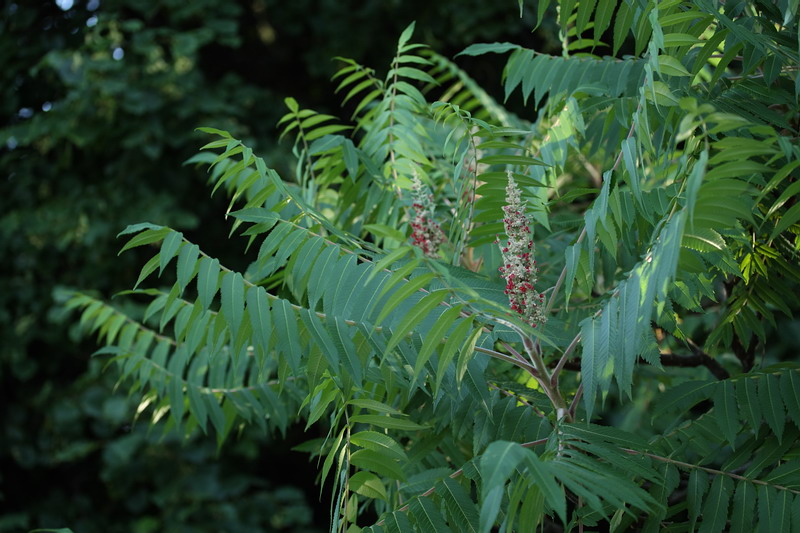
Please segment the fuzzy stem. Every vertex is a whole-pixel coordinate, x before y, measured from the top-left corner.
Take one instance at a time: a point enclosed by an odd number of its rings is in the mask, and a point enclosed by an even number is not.
[[[564,352],[553,371],[551,379],[553,386],[557,387],[560,373],[564,367],[570,356],[574,351],[581,337],[579,333],[573,339],[570,344]]]
[[[534,364],[534,366],[539,375],[537,380],[552,404],[558,414],[559,420],[564,417],[568,423],[572,421],[572,416],[567,409],[566,403],[563,398],[558,387],[552,385],[550,374],[540,352],[536,348],[535,344],[529,336],[523,334],[522,338],[525,349]]]

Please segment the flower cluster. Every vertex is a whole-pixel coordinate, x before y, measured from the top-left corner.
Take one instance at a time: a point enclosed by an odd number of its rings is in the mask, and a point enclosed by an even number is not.
[[[503,258],[503,265],[499,269],[506,282],[505,292],[509,298],[510,308],[521,315],[525,321],[535,327],[547,320],[544,314],[544,294],[537,292],[535,288],[538,271],[534,257],[534,246],[528,219],[525,214],[525,207],[520,197],[520,191],[509,171],[506,192],[506,204],[503,208],[505,229],[508,239],[507,243],[504,247],[498,240]]]
[[[411,237],[413,244],[421,249],[427,257],[438,257],[439,246],[447,240],[439,224],[434,221],[434,209],[433,196],[422,182],[415,176],[413,182],[413,201],[412,206],[415,211],[415,216],[411,224],[413,231]]]

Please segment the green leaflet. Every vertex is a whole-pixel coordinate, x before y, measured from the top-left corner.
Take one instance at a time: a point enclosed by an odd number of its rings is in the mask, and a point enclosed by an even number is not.
[[[408,457],[402,448],[393,438],[386,434],[368,430],[359,432],[352,435],[350,439],[351,444],[375,451],[394,459],[402,461],[408,461]]]
[[[480,516],[480,531],[485,532],[490,531],[499,511],[504,492],[506,482],[519,463],[525,458],[526,451],[516,443],[498,441],[489,445],[481,457],[480,468],[483,480]]]
[[[178,284],[176,283],[169,292],[165,301],[161,318],[159,324],[159,330],[163,331],[166,324],[176,316],[176,314],[184,308],[183,301],[178,299],[180,288]]]
[[[429,313],[436,307],[441,304],[448,295],[448,291],[444,290],[439,290],[431,293],[423,298],[412,307],[394,330],[394,333],[386,346],[386,351],[391,352],[403,338],[410,333],[413,328],[428,316]],[[386,305],[378,318],[378,323],[400,302],[396,292]],[[419,289],[427,280],[421,282],[410,282],[397,292],[407,289],[403,292],[410,294]],[[390,303],[396,299],[397,303]]]
[[[731,531],[744,533],[752,531],[752,526],[756,501],[756,491],[754,485],[746,481],[739,481],[732,502],[731,525]]]
[[[143,266],[135,284],[134,285],[133,289],[136,290],[143,280],[147,278],[158,267],[161,262],[161,257],[160,253],[153,257]]]
[[[385,488],[380,479],[375,475],[369,472],[363,471],[359,471],[349,478],[349,486],[352,491],[356,493],[369,498],[387,500],[387,496]]]
[[[332,246],[324,249],[316,259],[312,268],[311,274],[307,288],[307,292],[309,303],[309,308],[314,309],[322,297],[326,282],[328,278],[323,274],[330,273],[330,269],[335,265],[338,259],[338,250]]]
[[[774,488],[767,486],[760,486],[757,488],[758,498],[757,511],[758,515],[759,527],[760,531],[777,531],[780,529],[776,529],[779,525],[775,519],[780,517],[775,515],[776,504],[779,500],[777,492]]]
[[[417,379],[434,351],[439,345],[455,320],[459,317],[463,307],[458,305],[448,309],[438,317],[435,324],[427,334],[417,357],[414,370],[414,379]]]
[[[780,384],[783,401],[789,416],[798,428],[800,428],[800,373],[793,371],[789,371],[781,375],[780,380]]]
[[[396,249],[382,258],[382,259],[375,264],[368,280],[369,281],[385,268],[389,268],[392,264],[401,259],[411,251],[413,247],[407,246],[403,246]]]
[[[800,461],[796,459],[785,462],[776,468],[767,476],[763,479],[771,483],[794,489],[800,488]]]
[[[473,330],[473,319],[470,317],[458,323],[448,337],[439,355],[439,360],[436,373],[436,380],[434,388],[435,393],[438,393],[440,387],[446,371],[455,356],[457,351],[464,352],[463,346],[467,339],[477,335]],[[471,343],[474,348],[474,342]]]
[[[424,498],[414,498],[409,503],[409,512],[415,522],[416,530],[420,531],[437,532],[446,532],[450,530],[445,522],[445,520],[438,507],[430,499]]]
[[[190,411],[197,421],[204,433],[207,433],[207,428],[208,410],[206,402],[198,388],[188,384],[187,391]]]
[[[760,475],[768,466],[773,464],[781,458],[788,450],[793,445],[785,441],[781,441],[771,436],[766,439],[757,449],[745,471],[745,477],[753,478]],[[798,434],[793,427],[787,433],[792,440],[796,439]]]
[[[183,373],[188,357],[187,350],[181,346],[175,351],[170,359],[167,370],[170,374],[169,389],[170,413],[175,424],[179,426],[183,418],[184,408],[183,381]]]
[[[309,332],[313,341],[319,348],[327,360],[328,366],[335,369],[338,368],[341,355],[331,337],[315,314],[307,310],[302,310],[300,314],[301,319]],[[296,342],[292,340],[289,342]]]
[[[763,375],[759,381],[758,394],[761,405],[763,415],[767,423],[780,442],[782,437],[786,416],[781,396],[777,377],[772,375]]]
[[[735,448],[736,435],[739,433],[740,425],[735,397],[734,386],[731,382],[726,380],[716,387],[716,391],[714,396],[715,418],[720,430],[731,445],[732,448]]]
[[[219,283],[220,265],[219,260],[207,257],[203,257],[200,261],[197,278],[197,283],[198,301],[203,309],[207,309],[210,305],[219,288]]]
[[[582,247],[580,244],[575,244],[568,247],[565,252],[566,268],[565,302],[568,302],[572,293],[573,285],[577,271],[578,264],[580,260]]]
[[[576,17],[576,29],[579,34],[583,32],[586,27],[596,3],[596,0],[586,0],[588,1],[579,2]]]
[[[394,512],[384,518],[384,526],[386,533],[403,533],[407,531],[412,531],[412,527],[410,522],[405,513],[398,512]]]
[[[546,164],[537,159],[525,156],[511,155],[495,155],[493,156],[486,156],[478,160],[478,163],[490,165],[497,164],[521,166],[534,165],[544,165]]]
[[[450,523],[454,525],[462,532],[475,533],[479,532],[479,514],[475,505],[465,490],[458,482],[449,478],[445,478],[436,485],[436,492],[442,496]]]
[[[254,287],[248,287],[246,300],[247,302],[247,310],[253,330],[253,340],[257,347],[265,354],[269,352],[272,329],[269,304],[266,291],[263,287]],[[296,372],[298,370],[295,365],[292,370]]]
[[[289,363],[295,373],[299,367],[301,359],[301,350],[299,333],[297,325],[297,318],[289,303],[282,299],[276,299],[272,305],[272,313],[274,328],[276,339],[276,348]]]
[[[717,533],[723,531],[726,527],[728,512],[728,508],[733,488],[733,481],[728,476],[716,476],[706,497],[705,504],[703,508],[702,519],[699,531],[702,533]]]
[[[591,419],[597,389],[596,370],[597,366],[596,339],[594,323],[594,319],[588,318],[581,323],[581,334],[583,349],[581,358],[582,380],[584,391],[585,405],[587,413],[587,418]]]
[[[456,55],[466,55],[475,56],[490,53],[503,53],[520,48],[519,46],[511,43],[492,43],[490,44],[475,44],[471,45]]]
[[[367,449],[362,449],[351,454],[350,459],[351,464],[359,468],[369,470],[381,476],[387,477],[398,480],[404,480],[405,476],[400,463],[388,458],[384,455],[375,451]]]
[[[230,329],[232,337],[236,337],[244,317],[244,312],[245,300],[244,293],[245,289],[243,276],[238,273],[228,272],[223,276],[221,284],[221,311],[224,315]]]
[[[141,231],[127,242],[120,251],[118,255],[127,250],[132,248],[159,242],[171,231],[169,228],[158,226],[147,223],[130,226],[118,235],[119,236],[135,232]],[[146,229],[143,231],[140,229]]]
[[[297,253],[294,263],[294,269],[292,273],[292,283],[297,285],[296,290],[302,295],[303,288],[305,284],[306,277],[309,273],[321,249],[325,245],[325,240],[320,237],[314,236],[305,242]]]
[[[736,385],[736,393],[738,402],[744,419],[757,436],[762,419],[761,408],[758,396],[758,386],[755,380],[746,379],[739,381]]]
[[[361,408],[363,408],[386,414],[401,414],[401,412],[394,408],[384,403],[374,400],[366,398],[361,398],[357,399],[354,399],[347,402],[348,405],[352,405]]]
[[[380,415],[356,415],[349,418],[352,422],[372,425],[388,429],[393,429],[405,431],[415,431],[425,429],[425,426],[416,423],[409,420]]]
[[[793,225],[800,221],[800,208],[797,204],[788,209],[774,229],[769,239],[774,239],[781,233]]]
[[[159,255],[160,255],[159,270],[159,276],[161,275],[166,267],[178,251],[182,244],[183,240],[183,236],[181,232],[170,231],[163,240]]]
[[[199,247],[195,244],[188,244],[181,247],[177,263],[177,281],[182,292],[197,273],[197,265],[199,257]]]
[[[476,327],[472,331],[467,339],[460,348],[459,355],[456,367],[456,380],[460,384],[464,376],[468,376],[467,382],[476,394],[477,397],[483,398],[484,402],[483,406],[486,408],[485,400],[487,392],[482,374],[484,369],[471,369],[469,366],[475,362],[474,355],[474,350],[482,331],[482,327]]]
[[[346,371],[352,379],[357,387],[361,387],[363,379],[363,364],[356,350],[355,344],[351,338],[352,330],[348,328],[341,319],[327,317],[326,324],[326,328],[337,351],[343,358],[342,363]]]
[[[360,294],[365,288],[365,281],[369,269],[364,265],[358,265],[355,257],[351,255],[339,260],[336,270],[332,274],[332,282],[329,286],[329,290],[325,292],[323,303],[326,314],[344,317],[350,317],[354,316]]]
[[[638,146],[634,138],[623,140],[622,149],[623,158],[628,177],[627,182],[633,193],[635,199],[641,204],[642,196],[640,185],[640,178],[636,163],[638,158],[637,148]]]

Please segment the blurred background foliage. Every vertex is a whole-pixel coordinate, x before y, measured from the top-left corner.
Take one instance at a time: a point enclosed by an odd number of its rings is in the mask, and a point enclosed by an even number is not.
[[[516,3],[475,0],[293,0],[216,1],[60,0],[4,3],[0,17],[0,255],[4,259],[0,281],[0,381],[4,399],[0,406],[0,532],[46,527],[71,527],[75,532],[318,531],[314,524],[327,523],[328,504],[311,482],[317,469],[290,448],[312,436],[295,427],[280,441],[248,430],[218,452],[211,440],[184,442],[134,422],[137,405],[113,389],[117,375],[91,356],[92,344],[80,344],[53,299],[59,288],[93,288],[107,295],[129,288],[143,259],[134,253],[114,258],[120,245],[114,236],[128,224],[145,220],[171,226],[231,267],[242,268],[240,250],[226,250],[223,196],[211,199],[202,173],[183,164],[203,141],[193,128],[204,125],[227,129],[253,147],[279,169],[288,162],[290,146],[277,144],[275,124],[284,111],[282,97],[292,95],[306,107],[337,114],[338,102],[329,79],[335,69],[334,56],[347,56],[380,70],[391,56],[398,34],[415,19],[419,38],[450,58],[471,43],[508,40],[545,51],[559,47],[553,24],[544,24],[533,34],[530,9],[519,19]],[[487,56],[459,61],[480,83],[500,97],[500,63]]]

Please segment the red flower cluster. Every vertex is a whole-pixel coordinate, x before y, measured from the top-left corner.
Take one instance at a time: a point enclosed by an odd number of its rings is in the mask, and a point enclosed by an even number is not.
[[[534,248],[529,222],[525,214],[525,207],[520,197],[520,191],[509,171],[506,192],[507,205],[502,208],[505,214],[503,221],[508,239],[506,246],[500,246],[504,264],[499,269],[506,282],[505,293],[509,296],[510,309],[521,315],[525,321],[534,326],[547,321],[543,311],[544,303],[544,294],[536,292],[535,285],[537,280],[538,268],[533,258]]]
[[[413,201],[412,206],[415,211],[415,216],[411,223],[413,231],[411,237],[413,244],[421,249],[426,256],[434,258],[438,257],[439,246],[447,240],[439,224],[434,221],[434,211],[433,196],[416,176],[413,182],[413,191],[412,189]]]

